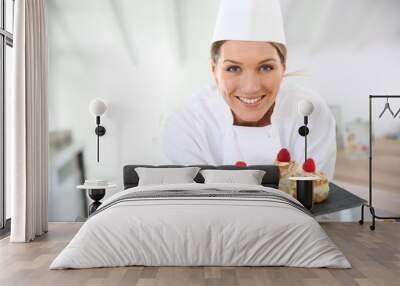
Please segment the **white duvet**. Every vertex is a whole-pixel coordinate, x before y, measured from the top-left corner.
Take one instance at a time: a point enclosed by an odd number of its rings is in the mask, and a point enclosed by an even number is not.
[[[134,201],[124,201],[111,206],[89,218],[72,240],[50,265],[50,269],[103,267],[135,265],[156,266],[211,266],[280,266],[350,268],[350,264],[313,217],[290,205],[260,199],[228,198],[159,198]],[[297,202],[283,192],[262,186],[230,184],[181,184],[172,185],[137,187],[120,192],[106,200],[102,206],[132,192],[175,190],[202,190],[207,187],[228,190],[263,190],[276,193]]]

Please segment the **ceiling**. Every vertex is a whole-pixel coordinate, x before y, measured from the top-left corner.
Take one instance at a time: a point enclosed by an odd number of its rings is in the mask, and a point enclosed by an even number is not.
[[[219,1],[214,0],[93,0],[47,0],[50,52],[64,57],[77,57],[87,65],[95,64],[101,56],[104,60],[135,65],[142,61],[161,60],[170,60],[180,62],[189,61],[193,58],[207,57],[208,45],[211,38]],[[400,20],[398,14],[400,10],[400,1],[394,0],[326,0],[322,1],[308,0],[281,0],[289,49],[300,48],[315,53],[337,46],[345,46],[349,48],[360,49],[372,43],[400,44]]]

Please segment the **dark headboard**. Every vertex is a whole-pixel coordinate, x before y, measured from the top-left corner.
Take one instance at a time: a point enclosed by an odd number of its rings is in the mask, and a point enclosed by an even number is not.
[[[267,171],[263,178],[262,183],[263,186],[278,188],[280,175],[278,167],[273,165],[253,165],[245,167],[240,167],[232,165],[213,166],[209,165],[190,165],[193,166],[199,167],[202,169],[219,169],[230,170],[253,169],[262,170]],[[126,165],[123,169],[123,173],[124,189],[132,188],[137,186],[139,181],[139,177],[134,169],[138,167],[159,168],[186,167],[181,165],[158,165],[160,166],[152,165]],[[204,183],[204,179],[200,173],[193,179],[198,183]]]

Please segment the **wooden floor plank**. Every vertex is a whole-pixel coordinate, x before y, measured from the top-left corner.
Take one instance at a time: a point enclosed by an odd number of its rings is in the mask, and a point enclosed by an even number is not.
[[[52,271],[47,268],[56,256],[68,243],[80,227],[81,223],[51,223],[49,233],[35,241],[27,244],[16,243],[12,244],[6,239],[0,241],[0,286],[35,285],[83,285],[87,286],[94,285],[178,286],[183,285],[204,286],[227,285],[232,286],[301,285],[309,286],[330,285],[342,285],[381,286],[399,285],[398,278],[400,271],[400,223],[394,222],[378,222],[377,229],[373,232],[369,230],[368,225],[359,226],[355,223],[321,223],[323,228],[351,262],[353,269],[318,269],[279,267],[145,267],[141,266],[72,270],[64,270]]]

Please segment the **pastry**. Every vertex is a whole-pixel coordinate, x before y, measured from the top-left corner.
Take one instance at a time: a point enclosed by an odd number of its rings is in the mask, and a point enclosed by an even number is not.
[[[316,164],[313,159],[307,159],[301,167],[295,160],[291,160],[289,151],[284,147],[278,154],[277,158],[273,163],[280,168],[280,173],[279,190],[283,191],[287,193],[295,198],[297,197],[296,186],[296,182],[292,180],[289,180],[289,177],[306,176],[317,176],[320,178],[313,182],[314,189],[313,198],[313,203],[319,203],[327,199],[329,194],[329,182],[327,176],[322,172],[317,172]]]

